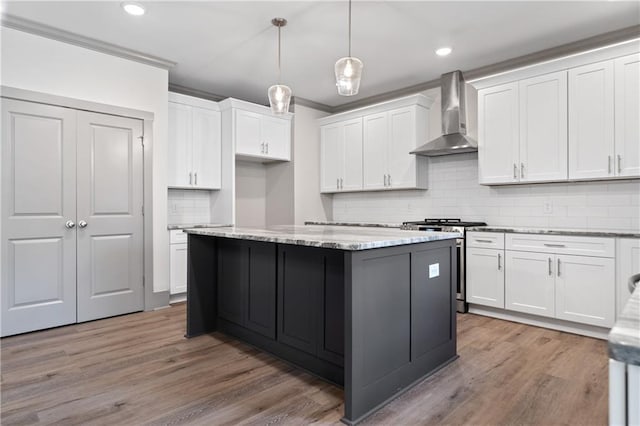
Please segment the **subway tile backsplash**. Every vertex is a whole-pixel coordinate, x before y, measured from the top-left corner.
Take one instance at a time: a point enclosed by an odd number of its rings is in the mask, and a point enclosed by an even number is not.
[[[211,191],[193,190],[168,189],[168,224],[172,225],[177,224],[211,223]]]
[[[429,161],[429,190],[388,191],[336,194],[333,200],[333,221],[350,221],[399,222],[407,220],[419,220],[429,217],[450,217],[484,221],[491,225],[502,226],[634,230],[640,229],[640,180],[556,183],[528,185],[482,186],[478,184],[478,162],[476,153],[440,157],[432,157]]]

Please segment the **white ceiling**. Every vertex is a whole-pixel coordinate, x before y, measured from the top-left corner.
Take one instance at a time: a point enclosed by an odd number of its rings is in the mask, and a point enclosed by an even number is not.
[[[333,106],[438,78],[440,74],[455,69],[468,70],[640,23],[640,2],[634,1],[471,2],[441,1],[353,1],[353,55],[362,59],[365,65],[360,94],[354,97],[337,96],[333,76],[333,65],[337,59],[347,54],[347,1],[294,1],[276,2],[216,1],[180,2],[152,1],[142,2],[148,11],[141,18],[124,14],[118,1],[37,2],[33,1],[9,2],[4,5],[5,13],[177,62],[177,66],[170,70],[170,82],[213,93],[261,103],[267,103],[266,89],[276,80],[276,51],[277,31],[269,22],[274,17],[284,17],[290,22],[283,30],[283,83],[291,85],[294,95]],[[433,50],[444,45],[452,46],[454,52],[446,58],[437,57]]]

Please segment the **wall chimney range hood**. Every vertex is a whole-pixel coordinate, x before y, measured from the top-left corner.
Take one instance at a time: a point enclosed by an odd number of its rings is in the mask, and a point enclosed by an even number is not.
[[[455,71],[441,75],[441,99],[442,129],[443,135],[415,149],[411,154],[426,156],[438,156],[473,152],[477,152],[477,142],[466,135],[465,85],[465,82],[461,71]]]

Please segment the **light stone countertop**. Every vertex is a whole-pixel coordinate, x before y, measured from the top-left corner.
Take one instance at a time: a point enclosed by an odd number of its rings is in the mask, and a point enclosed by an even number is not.
[[[411,231],[395,229],[358,227],[304,225],[280,225],[266,228],[232,227],[202,228],[192,228],[184,231],[190,234],[278,243],[344,250],[354,251],[404,245],[459,238],[462,235],[458,233]]]
[[[334,226],[342,226],[365,227],[393,228],[401,228],[402,223],[384,223],[362,222],[350,222],[328,221],[305,221],[305,225],[311,225]]]
[[[191,224],[171,224],[167,225],[167,230],[181,230],[195,228],[203,228],[224,227],[228,227],[232,225],[228,224],[224,224],[202,223],[193,223]]]
[[[635,238],[640,238],[640,230],[596,230],[582,229],[536,228],[520,227],[498,226],[482,226],[480,227],[472,227],[466,228],[466,231],[493,232],[515,233],[530,234],[561,235],[583,236],[600,237],[612,237]]]
[[[640,284],[631,296],[620,316],[609,334],[609,353],[610,357],[619,361],[640,366]]]

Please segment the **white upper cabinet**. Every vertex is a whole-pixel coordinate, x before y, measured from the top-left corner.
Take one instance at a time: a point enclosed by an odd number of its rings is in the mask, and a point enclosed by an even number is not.
[[[232,138],[235,149],[236,159],[261,162],[284,161],[290,161],[291,155],[291,114],[287,114],[281,117],[273,115],[268,107],[229,98],[219,103],[223,114],[223,119],[228,130],[224,132],[225,137]]]
[[[321,133],[321,192],[359,191],[401,189],[427,189],[427,159],[409,153],[428,140],[428,110],[434,99],[421,95],[414,95],[396,100],[320,119]]]
[[[170,93],[169,111],[168,172],[168,186],[174,188],[221,189],[221,139],[220,114],[216,103],[192,97]]]
[[[569,179],[588,179],[614,176],[614,84],[613,61],[605,61],[576,68],[569,70]]]
[[[640,176],[640,54],[634,54],[616,59],[614,67],[615,77],[615,143],[616,161],[615,172],[617,176]]]
[[[518,90],[518,83],[510,83],[478,91],[478,120],[479,180],[480,184],[509,183],[518,182],[520,174],[519,163]]]
[[[519,81],[519,124],[520,182],[532,182],[555,181],[567,179],[567,73],[563,71]]]

